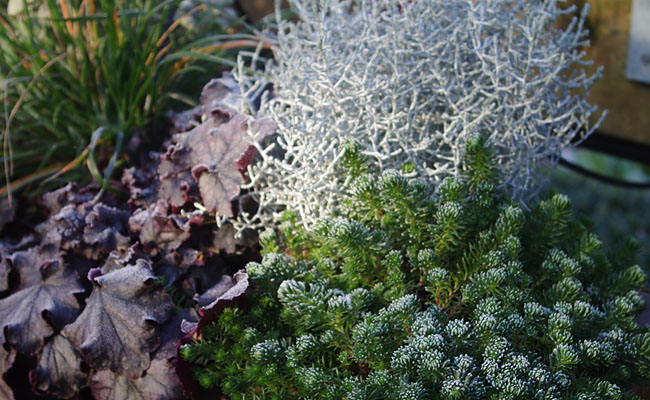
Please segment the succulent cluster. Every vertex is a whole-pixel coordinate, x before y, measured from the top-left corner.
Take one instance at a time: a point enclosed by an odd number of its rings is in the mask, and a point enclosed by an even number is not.
[[[563,7],[562,1],[463,0],[459,1],[365,0],[291,0],[298,22],[282,20],[274,33],[265,34],[275,53],[262,78],[250,75],[247,56],[241,58],[236,80],[252,98],[270,82],[275,90],[273,99],[263,103],[259,112],[279,123],[278,140],[267,147],[259,146],[263,161],[250,167],[251,185],[262,208],[251,220],[266,226],[279,221],[283,210],[293,210],[307,225],[338,210],[350,187],[350,180],[334,167],[341,156],[341,144],[351,138],[360,144],[362,153],[372,158],[382,170],[399,169],[437,183],[447,176],[458,177],[462,170],[461,156],[468,138],[476,132],[486,137],[497,155],[496,161],[503,172],[499,185],[516,199],[530,200],[538,189],[550,166],[554,166],[561,150],[592,131],[588,119],[595,109],[586,102],[587,91],[600,74],[586,75],[583,47],[589,44],[583,22],[588,8]],[[559,19],[577,14],[565,28],[559,28]]]
[[[498,189],[497,162],[483,139],[473,138],[466,143],[462,177],[446,179],[435,188],[421,180],[407,178],[397,171],[385,171],[379,177],[355,145],[345,147],[341,162],[354,178],[352,196],[338,216],[319,219],[312,229],[296,226],[296,215],[288,214],[279,229],[262,234],[264,260],[249,264],[238,288],[222,298],[221,306],[204,315],[180,351],[183,358],[194,365],[194,376],[200,384],[232,399],[636,399],[625,385],[650,378],[650,329],[638,326],[634,318],[644,303],[639,293],[647,279],[640,267],[606,255],[598,238],[573,219],[569,200],[557,194],[527,211]]]

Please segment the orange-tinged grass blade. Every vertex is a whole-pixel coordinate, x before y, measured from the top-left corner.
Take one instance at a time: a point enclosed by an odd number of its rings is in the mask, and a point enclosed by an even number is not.
[[[156,48],[160,49],[154,58],[154,54],[152,53],[150,54],[145,62],[145,66],[149,66],[153,59],[157,63],[162,57],[169,49],[171,44],[161,49],[160,48],[164,42],[173,31],[173,30],[177,28],[181,22],[183,18],[186,18],[194,12],[206,7],[205,4],[200,4],[177,19],[165,30],[159,39],[156,44]]]
[[[11,191],[16,189],[35,180],[37,180],[44,176],[48,175],[52,173],[63,166],[63,163],[58,163],[40,171],[29,174],[7,185],[0,190],[0,196],[7,194],[9,198],[10,207],[12,202],[11,197]]]
[[[205,4],[200,4],[177,19],[169,26],[161,36],[156,44],[156,47],[160,47],[167,38],[172,31],[181,23],[182,19],[187,17],[196,11],[201,10],[199,9],[205,8]]]
[[[197,49],[198,52],[208,53],[213,51],[220,50],[228,50],[245,47],[257,47],[262,42],[262,49],[269,50],[271,49],[271,45],[267,42],[263,41],[258,41],[247,39],[241,39],[207,46]]]
[[[66,19],[72,18],[71,17],[71,15],[68,9],[66,0],[62,0],[58,3],[60,4],[62,16]],[[66,27],[69,33],[72,37],[77,37],[76,32],[75,25],[71,22],[73,21],[66,21]]]
[[[84,35],[88,40],[90,45],[91,49],[95,50],[97,46],[98,38],[97,22],[94,20],[87,20],[86,23],[86,31]],[[83,14],[86,16],[91,16],[95,14],[95,4],[94,0],[83,0],[79,8],[80,12],[84,10]]]
[[[118,13],[118,8],[116,7],[113,11],[113,20],[115,25],[115,29],[117,37],[118,43],[121,44],[122,40],[121,41],[122,34],[119,23],[120,21]]]
[[[243,47],[257,47],[262,42],[262,48],[269,50],[273,48],[268,42],[251,40],[247,39],[242,39],[202,47],[195,51],[198,52],[208,54],[217,50],[230,50]],[[168,75],[172,75],[180,69],[186,64],[191,61],[189,57],[183,57],[172,66]]]

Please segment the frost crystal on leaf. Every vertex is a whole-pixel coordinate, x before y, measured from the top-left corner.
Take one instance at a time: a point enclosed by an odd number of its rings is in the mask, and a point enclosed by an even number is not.
[[[555,28],[559,18],[577,12],[575,7],[562,8],[559,1],[466,0],[452,1],[370,0],[291,0],[299,22],[281,21],[276,34],[265,35],[274,48],[274,62],[269,62],[264,75],[273,84],[274,96],[265,97],[258,113],[278,123],[278,140],[266,147],[258,145],[263,161],[250,167],[251,186],[262,205],[257,215],[246,220],[267,225],[285,208],[297,212],[304,223],[312,225],[318,217],[340,209],[341,201],[349,191],[349,178],[337,166],[343,154],[341,145],[351,140],[359,144],[361,154],[372,159],[382,171],[407,167],[413,174],[437,182],[448,176],[457,176],[464,167],[460,160],[469,137],[478,134],[488,137],[504,177],[500,183],[515,199],[526,200],[535,195],[549,168],[555,165],[561,150],[593,131],[587,119],[597,109],[585,101],[589,89],[600,74],[586,75],[583,47],[589,43],[584,25],[587,7],[564,28]],[[235,76],[247,99],[264,89],[267,80],[247,74],[248,57],[242,55]],[[253,62],[257,62],[259,53],[253,53]]]

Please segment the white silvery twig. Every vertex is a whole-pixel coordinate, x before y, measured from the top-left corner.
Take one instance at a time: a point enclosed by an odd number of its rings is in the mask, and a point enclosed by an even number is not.
[[[558,17],[575,12],[575,6],[561,8],[561,1],[521,0],[292,0],[299,22],[280,21],[275,34],[265,33],[266,40],[273,45],[275,60],[267,62],[264,73],[251,75],[242,56],[234,74],[245,95],[252,97],[271,81],[276,97],[263,100],[258,113],[273,119],[279,127],[275,143],[258,145],[261,161],[249,167],[250,186],[260,205],[257,214],[241,216],[238,226],[262,226],[277,222],[283,209],[296,211],[304,224],[313,224],[318,217],[335,212],[348,192],[348,180],[335,165],[345,141],[358,141],[363,154],[373,159],[382,170],[401,168],[407,162],[413,163],[416,175],[431,181],[459,175],[464,145],[471,135],[485,135],[497,155],[502,175],[502,186],[515,198],[526,202],[537,193],[550,168],[556,164],[561,150],[594,131],[587,119],[597,109],[585,101],[589,89],[602,72],[586,75],[583,47],[589,45],[584,25],[587,8],[564,29],[556,28]],[[251,55],[259,61],[259,50]]]

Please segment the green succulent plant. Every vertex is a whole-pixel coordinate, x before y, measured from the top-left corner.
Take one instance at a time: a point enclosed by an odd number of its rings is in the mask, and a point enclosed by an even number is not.
[[[215,321],[203,328],[199,339],[181,347],[181,356],[194,364],[194,376],[203,387],[214,388],[230,399],[634,399],[626,384],[650,379],[650,330],[635,323],[635,317],[644,304],[639,292],[645,285],[647,277],[638,265],[629,266],[606,256],[601,241],[573,218],[568,198],[560,194],[541,201],[529,211],[497,190],[494,159],[484,140],[476,137],[469,141],[464,155],[464,175],[459,179],[447,178],[437,187],[405,177],[395,170],[373,176],[373,168],[352,145],[345,150],[342,167],[355,172],[354,192],[341,215],[322,219],[310,230],[297,226],[291,213],[277,230],[263,233],[264,260],[247,266],[250,282],[245,306],[225,308]]]

